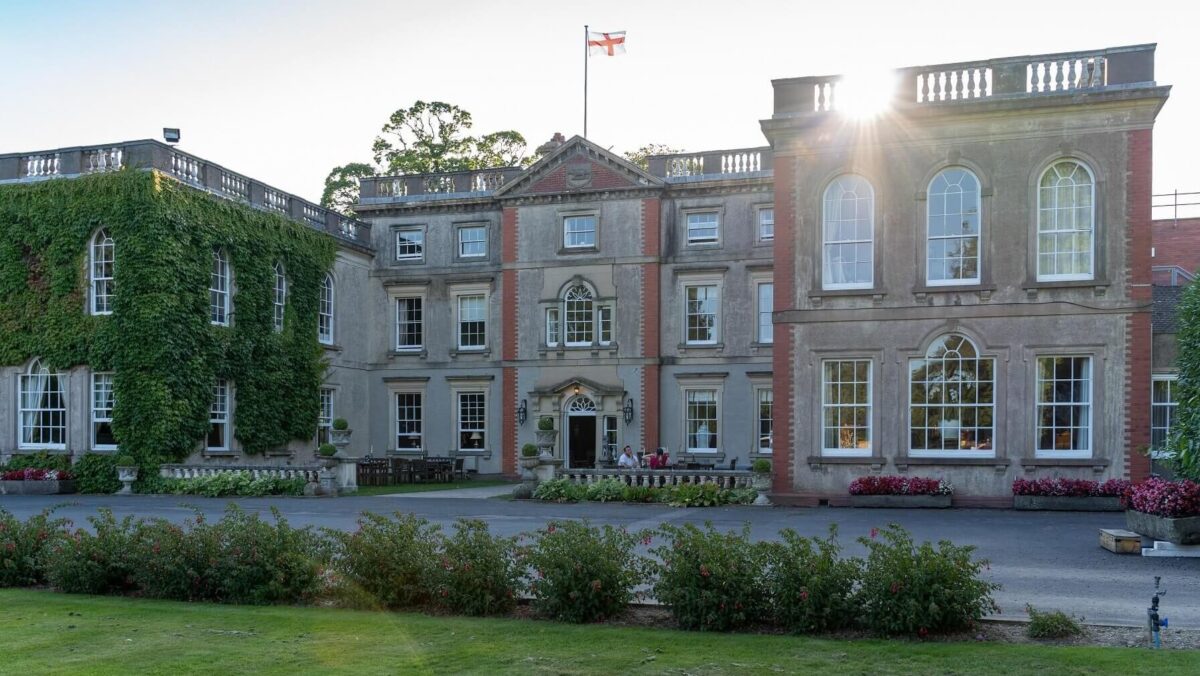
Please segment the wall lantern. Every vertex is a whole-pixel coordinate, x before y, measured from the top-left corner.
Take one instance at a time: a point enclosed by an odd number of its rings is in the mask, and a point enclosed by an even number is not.
[[[526,422],[528,413],[526,400],[522,399],[519,406],[516,411],[518,425],[522,425]]]
[[[580,393],[581,389],[578,383],[576,383],[573,388],[573,392],[577,397]]]
[[[634,407],[632,398],[629,398],[626,402],[622,410],[625,423],[630,424],[634,415]]]

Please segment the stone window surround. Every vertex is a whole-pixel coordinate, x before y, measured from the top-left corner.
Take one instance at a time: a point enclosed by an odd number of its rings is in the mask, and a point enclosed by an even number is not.
[[[239,451],[235,448],[236,440],[234,429],[234,422],[236,410],[236,385],[231,379],[219,378],[214,380],[214,389],[218,380],[225,383],[226,397],[224,417],[224,442],[222,447],[209,447],[207,443],[208,433],[201,442],[204,456],[221,456],[234,455]],[[209,414],[209,423],[210,427],[213,422],[210,401]]]
[[[816,426],[820,429],[818,449],[823,457],[872,457],[879,445],[876,440],[877,432],[877,419],[875,401],[877,371],[875,356],[847,356],[843,354],[830,354],[822,357],[818,363],[820,368],[817,378],[820,390],[817,401],[820,407],[820,424]],[[868,410],[867,430],[868,444],[867,448],[826,448],[824,436],[825,428],[824,420],[825,408],[828,403],[825,398],[825,365],[830,362],[866,362],[868,367],[867,372],[867,398],[865,403],[856,402],[855,406],[865,406]]]
[[[391,239],[390,243],[391,251],[390,264],[395,265],[424,265],[426,261],[426,253],[428,246],[428,226],[424,223],[399,223],[391,225],[389,231]],[[422,234],[422,249],[420,257],[408,258],[399,258],[398,236],[402,232],[419,230]]]
[[[901,355],[900,363],[906,370],[902,385],[904,389],[903,434],[900,447],[906,458],[925,460],[932,459],[983,459],[991,461],[1000,458],[999,451],[1002,447],[1005,422],[1002,417],[1005,391],[1002,385],[1003,377],[1000,369],[1005,362],[1004,356],[985,349],[984,344],[975,334],[966,332],[959,327],[949,327],[932,334],[923,344],[923,349],[918,352]],[[992,449],[951,451],[941,450],[915,450],[911,448],[912,417],[912,393],[911,364],[913,360],[924,360],[928,358],[928,350],[937,341],[950,334],[960,335],[971,342],[976,352],[975,361],[992,360]]]
[[[773,455],[773,448],[761,449],[759,445],[759,393],[764,390],[773,390],[773,373],[769,371],[757,372],[747,372],[746,376],[750,383],[751,403],[753,411],[753,423],[751,431],[749,458],[753,460],[759,458],[771,459]],[[772,445],[773,443],[773,433],[772,429]]]
[[[773,321],[772,325],[772,340],[764,341],[761,334],[759,301],[761,285],[766,284],[772,284],[772,300],[774,296],[774,275],[772,271],[751,271],[749,275],[751,294],[754,310],[754,325],[752,341],[752,346],[759,346],[768,347],[773,346]],[[772,305],[772,318],[774,310]]]
[[[755,246],[772,246],[774,241],[774,235],[770,238],[763,238],[761,235],[761,222],[760,224],[761,212],[765,209],[769,209],[774,210],[775,206],[772,201],[767,203],[761,203],[752,205],[752,225],[754,232],[754,238]],[[774,217],[773,220],[772,232],[774,233]]]
[[[224,247],[217,246],[212,249],[215,264],[218,257],[223,261],[224,288],[222,297],[224,320],[219,322],[212,319],[212,309],[211,296],[213,292],[221,292],[212,285],[212,272],[210,268],[210,325],[229,327],[233,325],[234,317],[234,309],[233,298],[236,290],[234,270],[228,253]]]
[[[617,326],[616,307],[617,301],[616,296],[601,296],[595,284],[579,275],[575,275],[560,287],[558,296],[551,298],[544,298],[538,301],[540,311],[542,350],[551,350],[563,353],[574,351],[591,351],[595,353],[602,349],[613,350],[619,345],[616,339]],[[580,345],[568,345],[565,341],[566,322],[565,293],[575,285],[582,285],[591,290],[593,307],[593,340],[590,344]],[[603,306],[610,308],[612,313],[612,341],[605,343],[600,343],[600,309]],[[551,310],[558,310],[558,340],[554,343],[547,342],[548,335],[546,321]]]
[[[389,355],[417,355],[423,357],[427,356],[427,344],[429,321],[429,281],[421,283],[400,285],[390,285],[386,287],[388,299],[392,314],[392,340]],[[399,347],[399,322],[397,301],[402,298],[420,298],[422,303],[422,344],[417,347]]]
[[[829,176],[821,185],[821,189],[816,196],[819,217],[817,225],[816,251],[812,261],[815,278],[812,286],[813,294],[821,295],[878,293],[879,281],[883,279],[882,257],[878,255],[880,226],[884,212],[882,208],[879,193],[867,173],[855,167],[846,167]],[[824,277],[826,238],[825,233],[826,215],[825,202],[827,193],[836,181],[849,176],[861,178],[871,190],[872,207],[871,216],[872,280],[870,284],[827,284]]]
[[[725,442],[725,415],[723,395],[728,372],[703,372],[701,373],[676,373],[675,377],[680,393],[680,449],[677,455],[678,459],[722,462],[726,459]],[[688,449],[688,437],[687,396],[689,391],[702,391],[715,391],[717,426],[715,451],[693,451]]]
[[[111,371],[104,371],[100,372],[92,372],[88,380],[89,388],[89,447],[92,452],[111,453],[118,451],[118,444],[96,444],[96,428],[97,422],[108,422],[111,427],[112,420],[112,409],[109,409],[109,415],[107,419],[97,418],[96,382],[98,376],[107,376],[112,378],[116,375]]]
[[[421,456],[425,455],[428,445],[427,441],[428,427],[427,421],[428,399],[427,388],[428,376],[417,378],[391,379],[384,383],[388,390],[389,422],[389,438],[391,442],[388,447],[388,453],[396,455],[412,455]],[[399,444],[398,394],[421,394],[421,443],[418,448],[402,447]]]
[[[453,222],[454,240],[454,249],[453,258],[455,262],[464,263],[486,262],[490,259],[491,249],[491,225],[488,221],[480,220]],[[466,228],[482,228],[484,236],[483,242],[484,253],[480,255],[465,256],[461,254],[460,232]]]
[[[562,255],[568,255],[586,253],[595,253],[599,251],[602,231],[601,209],[597,207],[591,208],[564,208],[555,210],[559,234],[557,254]],[[595,244],[591,246],[578,246],[570,247],[566,246],[566,219],[574,217],[590,217],[594,218],[595,228]]]
[[[40,357],[35,357],[26,368],[15,374],[16,388],[16,397],[13,409],[15,413],[16,453],[32,453],[42,451],[49,453],[68,453],[70,447],[71,425],[71,398],[72,392],[70,371],[56,371],[44,366],[43,361]],[[23,443],[24,418],[21,407],[26,398],[22,395],[25,388],[25,379],[36,375],[40,375],[43,369],[47,371],[47,378],[52,377],[56,379],[63,405],[63,428],[62,432],[63,444],[36,443]],[[57,409],[44,409],[40,407],[33,409],[26,409],[40,411]],[[37,371],[33,370],[35,365],[39,367]]]
[[[111,315],[113,311],[111,305],[114,295],[113,276],[96,277],[96,255],[98,250],[103,247],[109,248],[111,252],[110,264],[115,271],[115,242],[107,226],[98,227],[88,241],[87,272],[88,288],[86,299],[87,312],[92,315]],[[97,309],[98,294],[96,292],[99,281],[108,281],[106,297],[109,309],[103,310]],[[100,239],[101,234],[105,235],[105,240]]]
[[[1021,454],[1034,460],[1088,460],[1102,456],[1098,448],[1102,443],[1097,433],[1097,411],[1102,411],[1104,403],[1103,378],[1097,379],[1098,364],[1102,364],[1102,348],[1075,348],[1035,347],[1029,349],[1027,381],[1031,385],[1030,398],[1032,407],[1030,421],[1027,426],[1030,453]],[[1087,357],[1089,361],[1089,386],[1090,391],[1089,414],[1089,432],[1090,450],[1083,452],[1074,450],[1064,451],[1052,451],[1038,450],[1038,360],[1052,357]]]
[[[337,282],[332,271],[326,273],[322,280],[319,290],[318,307],[318,341],[321,345],[330,346],[335,345],[336,327],[336,314]],[[329,311],[326,315],[323,308],[326,283],[328,281],[329,295]],[[321,330],[321,319],[324,315],[329,317],[328,330],[325,334]]]
[[[811,349],[809,362],[814,368],[809,401],[815,402],[812,408],[813,423],[809,432],[813,451],[810,461],[818,463],[823,461],[870,462],[887,462],[882,456],[882,446],[879,442],[877,430],[881,429],[882,414],[875,402],[879,389],[880,368],[885,359],[884,348],[849,350],[843,348]],[[870,395],[870,415],[871,447],[864,453],[856,450],[852,452],[825,454],[823,434],[824,396],[824,361],[849,360],[869,361],[871,382]],[[906,437],[909,429],[907,406],[898,422]],[[907,355],[900,354],[899,367],[907,371]],[[906,449],[908,441],[903,441],[901,445]],[[940,331],[937,336],[944,335]],[[924,355],[923,349],[919,354]]]
[[[679,217],[680,239],[686,249],[709,249],[722,247],[725,216],[725,203],[721,202],[708,205],[683,207],[678,209]],[[717,236],[715,241],[690,242],[688,234],[688,219],[691,214],[715,213],[717,217],[716,229]],[[757,222],[754,227],[757,228]]]
[[[323,424],[324,417],[323,402],[321,407],[318,412],[318,431],[315,438],[319,443],[321,427],[325,427],[327,430],[332,428],[332,420],[337,417],[337,398],[340,390],[340,386],[334,383],[325,382],[320,385],[319,392],[323,394],[327,390],[330,394],[330,415],[328,425]]]
[[[924,189],[916,195],[918,225],[923,236],[921,249],[917,258],[917,285],[913,291],[923,293],[940,291],[955,292],[978,289],[985,290],[994,289],[990,266],[987,260],[991,251],[991,218],[993,187],[985,178],[985,174],[973,163],[958,158],[951,162],[939,163],[936,168],[927,178]],[[979,248],[978,279],[934,281],[928,281],[928,254],[927,250],[929,227],[929,186],[943,172],[951,169],[962,169],[972,173],[979,185]]]
[[[1155,428],[1160,426],[1156,426],[1154,422],[1154,412],[1157,406],[1169,409],[1166,429],[1168,433],[1175,426],[1176,414],[1178,402],[1178,385],[1179,375],[1177,370],[1165,371],[1161,370],[1152,373],[1151,384],[1151,435],[1152,443],[1150,452],[1152,458],[1159,459],[1164,457],[1164,451],[1153,448],[1153,436]],[[1170,402],[1155,402],[1153,387],[1156,382],[1169,382],[1172,393]]]
[[[1106,193],[1107,181],[1097,160],[1089,155],[1072,149],[1061,149],[1057,153],[1042,160],[1030,174],[1029,187],[1031,203],[1026,262],[1027,277],[1024,287],[1028,289],[1051,287],[1088,286],[1105,287],[1109,284],[1107,275],[1106,234],[1105,222],[1106,212],[1103,197]],[[1038,222],[1040,207],[1040,183],[1042,176],[1056,164],[1065,161],[1071,161],[1082,165],[1092,178],[1092,275],[1087,278],[1070,279],[1058,277],[1042,278],[1038,273]]]
[[[492,447],[497,445],[497,439],[502,432],[494,428],[491,412],[494,401],[492,392],[493,376],[450,376],[446,378],[450,386],[450,404],[452,408],[452,414],[449,418],[451,445],[458,456],[477,456],[486,460],[492,457]],[[459,449],[459,394],[476,392],[484,394],[484,449]]]
[[[723,305],[725,296],[724,291],[724,274],[720,272],[681,272],[677,274],[681,324],[680,349],[711,348],[721,348],[724,334],[722,323],[724,318]],[[705,342],[689,342],[687,334],[688,329],[687,322],[687,288],[701,286],[715,286],[717,295],[717,306],[715,311],[714,332],[713,340]]]
[[[490,342],[493,336],[491,324],[491,307],[489,302],[492,290],[491,281],[485,282],[453,284],[449,285],[448,293],[452,307],[453,327],[452,354],[487,354],[490,350]],[[460,304],[459,299],[464,296],[478,296],[483,295],[484,321],[484,344],[480,346],[461,347],[460,322]]]

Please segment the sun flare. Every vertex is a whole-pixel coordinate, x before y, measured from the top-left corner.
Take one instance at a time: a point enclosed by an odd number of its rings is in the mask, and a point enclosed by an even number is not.
[[[867,120],[878,116],[890,107],[896,89],[897,79],[895,71],[886,70],[850,72],[839,82],[836,97],[836,108],[848,116],[860,120]]]

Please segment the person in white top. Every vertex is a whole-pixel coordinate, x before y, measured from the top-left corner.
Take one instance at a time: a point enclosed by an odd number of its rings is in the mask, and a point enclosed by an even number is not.
[[[622,453],[618,460],[618,467],[624,469],[634,469],[639,467],[640,463],[638,459],[633,453],[632,449],[628,444],[624,448]]]

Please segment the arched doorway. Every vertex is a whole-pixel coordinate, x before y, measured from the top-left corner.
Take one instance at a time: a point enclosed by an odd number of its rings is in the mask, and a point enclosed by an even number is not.
[[[590,468],[595,466],[597,446],[597,406],[592,399],[584,395],[579,395],[569,401],[565,411],[566,425],[565,452],[566,466],[570,468]]]

